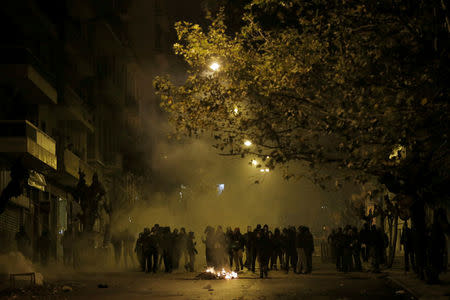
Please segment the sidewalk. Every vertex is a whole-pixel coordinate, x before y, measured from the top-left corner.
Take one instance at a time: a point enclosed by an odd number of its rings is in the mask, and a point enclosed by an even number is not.
[[[396,284],[402,287],[406,291],[414,296],[418,299],[434,299],[446,299],[446,300],[450,299],[450,272],[440,274],[441,283],[432,285],[427,284],[423,281],[418,279],[415,273],[411,271],[405,274],[402,264],[394,264],[393,269],[382,270],[388,274],[388,278]]]

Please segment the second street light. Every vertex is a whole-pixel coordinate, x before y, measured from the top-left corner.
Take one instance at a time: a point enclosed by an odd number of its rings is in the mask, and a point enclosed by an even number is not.
[[[213,62],[209,67],[211,70],[216,71],[220,68],[220,64],[216,62]]]

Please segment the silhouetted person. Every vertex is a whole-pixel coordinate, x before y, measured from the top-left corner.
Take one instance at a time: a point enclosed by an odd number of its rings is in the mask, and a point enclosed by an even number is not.
[[[361,256],[361,244],[360,239],[357,228],[353,227],[351,230],[351,246],[354,265],[356,271],[362,271]]]
[[[255,272],[256,265],[256,261],[258,254],[259,249],[258,248],[259,240],[261,237],[261,235],[259,234],[262,230],[261,226],[262,225],[258,224],[253,233],[252,248],[252,257],[251,268],[252,272]]]
[[[214,240],[215,238],[214,251],[215,267],[222,267],[228,264],[228,260],[226,248],[226,237],[224,232],[223,231],[222,226],[218,225],[216,230]]]
[[[186,249],[189,256],[189,261],[185,266],[185,268],[187,271],[194,272],[195,261],[195,257],[198,252],[197,251],[195,247],[196,246],[196,242],[194,242],[195,236],[193,232],[189,232],[187,239]]]
[[[295,272],[300,274],[305,273],[306,273],[307,269],[306,252],[305,250],[306,246],[306,236],[305,227],[303,226],[299,226],[297,231],[296,240],[295,239],[296,244],[297,258],[298,258],[296,266]]]
[[[410,268],[409,269],[409,264],[411,261],[411,264],[414,271],[415,269],[414,253],[413,248],[413,238],[411,230],[408,226],[406,221],[405,221],[402,232],[400,240],[400,244],[403,246],[404,254],[404,262],[405,272],[408,272]]]
[[[252,228],[251,226],[247,226],[247,231],[244,235],[245,251],[246,255],[245,266],[247,269],[251,270],[253,258],[252,260],[252,254],[253,248],[252,248],[254,244],[253,239],[254,241]]]
[[[204,232],[206,234],[206,238],[202,241],[205,245],[205,251],[206,261],[207,267],[211,267],[214,266],[214,253],[215,235],[214,230],[211,226],[207,226]]]
[[[361,230],[359,234],[361,246],[362,246],[361,250],[362,258],[364,262],[367,262],[369,257],[369,247],[368,247],[370,236],[370,227],[368,223],[366,222]]]
[[[156,272],[158,268],[158,250],[159,248],[157,235],[154,229],[153,231],[146,235],[145,236],[143,243],[143,253],[145,262],[144,267],[144,268],[147,273],[150,272],[156,273]]]
[[[374,225],[372,225],[370,237],[370,254],[372,267],[372,271],[376,273],[380,273],[380,264],[382,260],[384,245],[384,234],[385,233],[380,230]]]
[[[145,271],[145,263],[143,251],[143,244],[145,235],[143,231],[142,233],[139,233],[138,240],[137,238],[135,248],[134,250],[137,256],[139,264],[141,271]]]
[[[172,262],[173,262],[172,256],[173,252],[173,248],[172,250],[173,244],[172,245],[173,238],[172,234],[170,231],[170,227],[162,227],[161,230],[162,231],[160,241],[160,246],[162,253],[162,258],[164,262],[165,270],[165,272],[172,272],[173,268]]]
[[[311,273],[312,271],[312,257],[314,250],[314,240],[313,236],[308,227],[305,227],[305,234],[304,232],[305,238],[305,245],[306,265],[306,272],[304,273]]]
[[[283,263],[283,259],[282,240],[281,233],[279,228],[275,228],[274,233],[272,237],[272,245],[273,249],[272,250],[272,254],[270,266],[270,269],[274,269],[277,270],[277,261],[279,258],[280,266],[280,270],[282,267]]]
[[[268,265],[270,256],[269,235],[268,228],[264,227],[264,229],[257,232],[256,240],[257,242],[256,246],[257,250],[258,264],[259,262],[260,268],[260,278],[263,278],[268,276]]]
[[[341,227],[339,227],[334,237],[334,241],[336,252],[336,267],[337,271],[342,271],[343,269],[344,246],[345,242],[344,238],[344,234]]]
[[[231,245],[230,245],[233,257],[236,272],[240,271],[238,270],[243,270],[243,257],[244,241],[239,228],[235,228],[235,229],[232,236],[231,237]]]
[[[190,260],[189,253],[187,248],[188,238],[189,238],[185,228],[183,226],[180,230],[178,242],[178,247],[180,250],[180,261],[182,257],[184,260],[184,264],[186,265]]]
[[[286,273],[290,272],[289,271],[290,266],[292,266],[293,271],[295,272],[297,268],[296,268],[298,260],[298,257],[296,245],[296,241],[297,235],[295,227],[292,227],[292,226],[287,229],[286,234],[286,258],[285,265]]]
[[[180,239],[180,235],[178,229],[175,228],[172,233],[171,236],[171,241],[170,241],[172,253],[171,252],[172,268],[174,269],[178,269],[179,267],[179,263],[181,256]]]

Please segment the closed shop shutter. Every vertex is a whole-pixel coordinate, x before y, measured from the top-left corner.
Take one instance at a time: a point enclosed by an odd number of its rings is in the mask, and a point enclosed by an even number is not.
[[[16,208],[7,208],[4,212],[4,213],[0,215],[0,231],[6,232],[15,233],[19,231],[20,223],[20,209]]]

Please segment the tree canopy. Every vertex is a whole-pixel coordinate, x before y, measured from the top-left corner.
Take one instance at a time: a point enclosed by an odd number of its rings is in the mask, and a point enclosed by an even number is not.
[[[153,83],[162,100],[162,104],[179,133],[190,135],[210,134],[215,140],[214,146],[223,154],[258,158],[268,169],[288,165],[293,162],[301,162],[306,167],[301,169],[319,183],[327,178],[330,170],[336,170],[337,186],[342,178],[362,183],[370,177],[376,178],[394,193],[425,194],[439,191],[449,179],[448,139],[449,123],[449,14],[443,2],[394,0],[389,1],[307,0],[251,0],[242,11],[241,23],[235,33],[227,30],[227,19],[223,9],[210,18],[211,24],[205,30],[196,24],[181,22],[176,24],[179,42],[174,45],[175,54],[181,55],[188,65],[188,77],[182,85],[175,84],[166,76],[157,77]],[[286,172],[286,178],[305,174]],[[215,61],[218,67],[214,72],[208,67]],[[247,140],[252,142],[250,146],[243,145]]]

